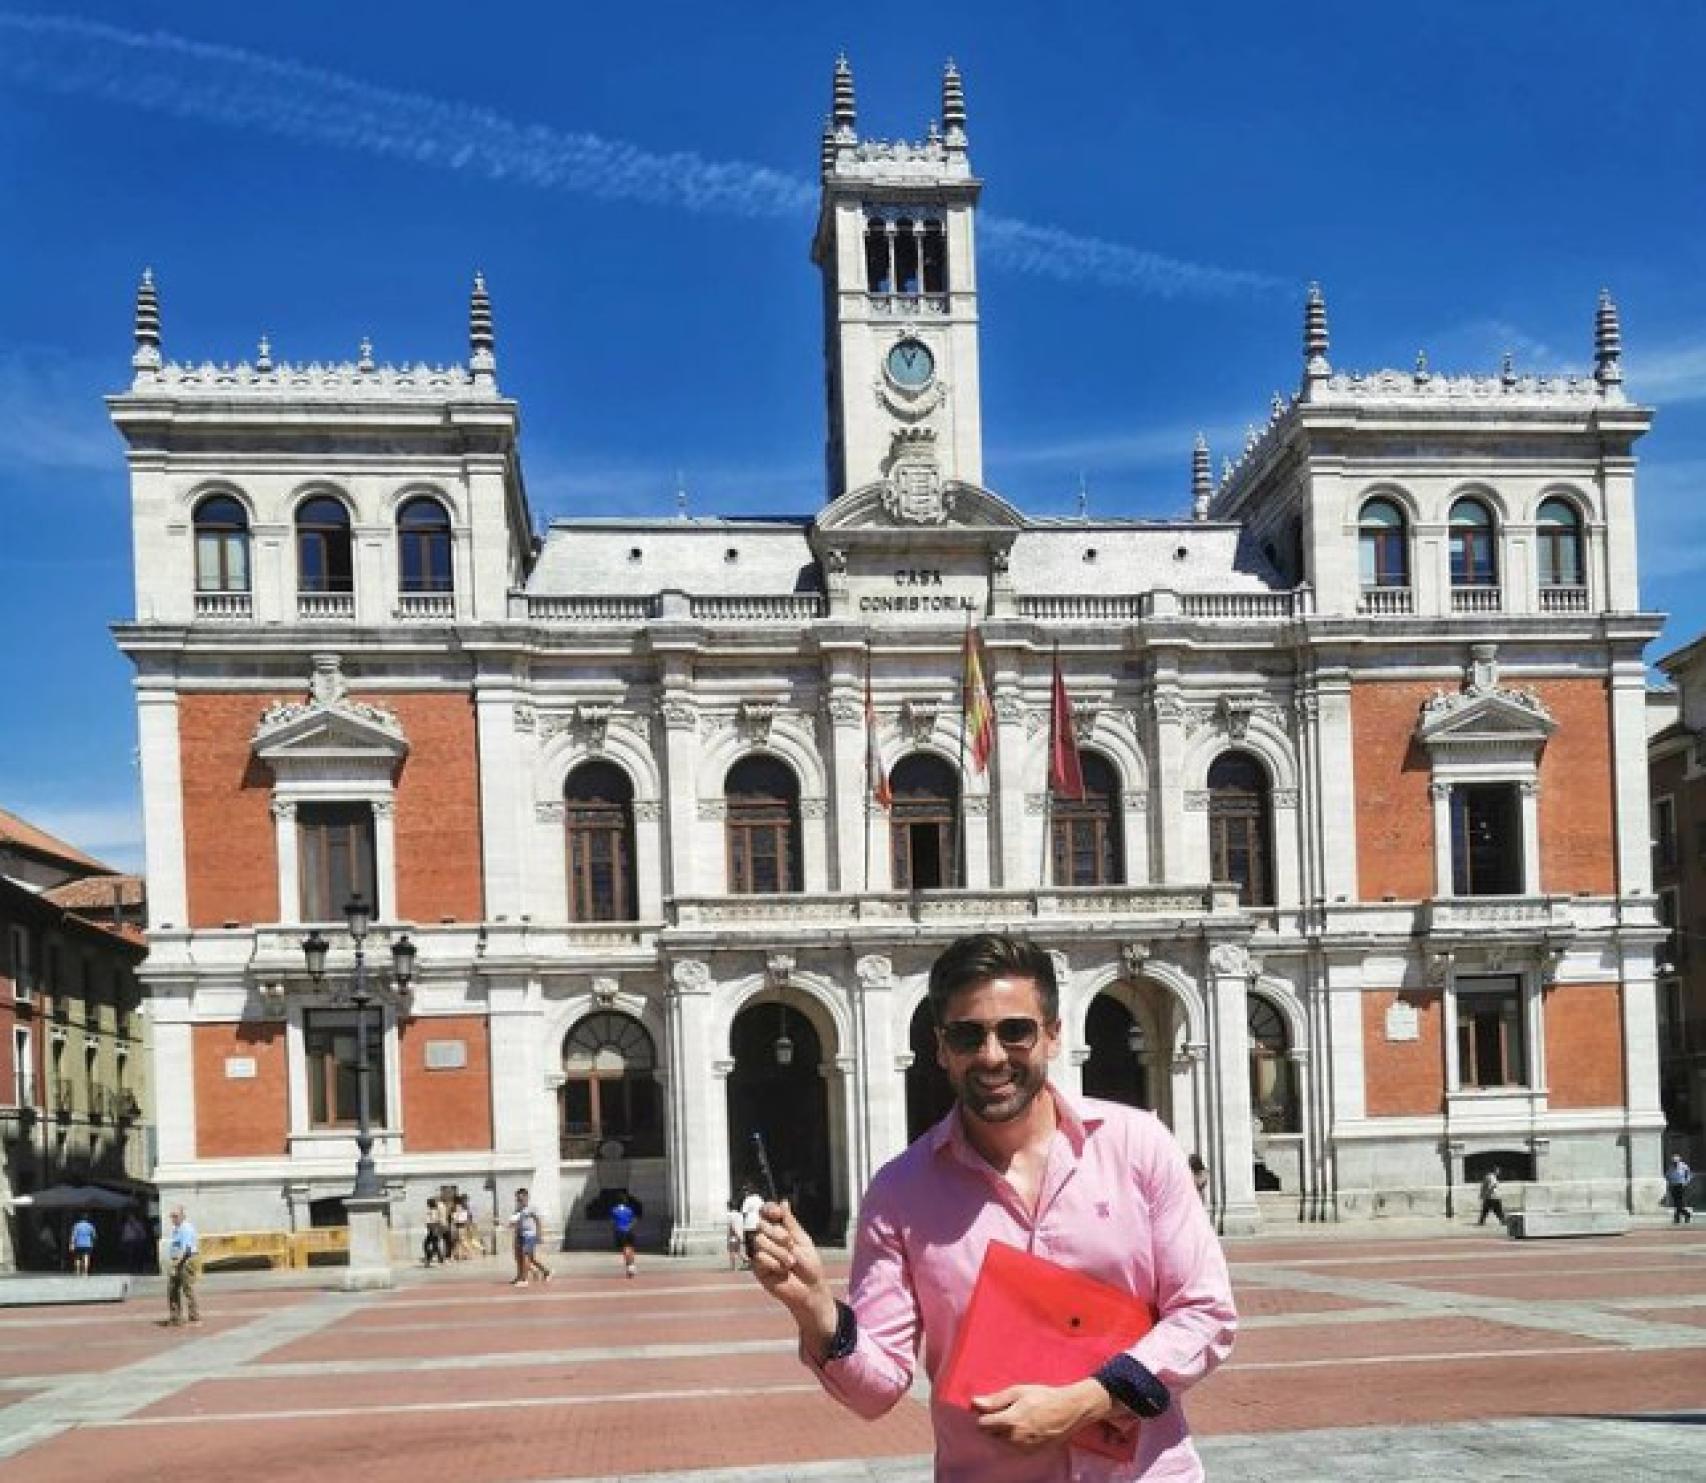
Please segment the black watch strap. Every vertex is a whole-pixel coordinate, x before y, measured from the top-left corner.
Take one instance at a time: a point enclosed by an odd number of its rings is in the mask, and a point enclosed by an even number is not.
[[[825,1363],[843,1359],[850,1355],[857,1346],[858,1332],[856,1316],[848,1303],[836,1300],[837,1319],[836,1328],[823,1356]]]
[[[1166,1386],[1144,1365],[1128,1354],[1122,1353],[1110,1359],[1095,1372],[1094,1377],[1108,1392],[1111,1397],[1134,1416],[1146,1420],[1161,1416],[1168,1410],[1171,1398]]]

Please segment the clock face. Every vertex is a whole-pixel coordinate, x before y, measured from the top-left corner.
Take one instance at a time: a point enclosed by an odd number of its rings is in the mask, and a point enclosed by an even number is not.
[[[917,339],[905,338],[892,345],[886,359],[887,374],[896,385],[909,390],[921,389],[929,384],[934,374],[934,359],[929,349]]]

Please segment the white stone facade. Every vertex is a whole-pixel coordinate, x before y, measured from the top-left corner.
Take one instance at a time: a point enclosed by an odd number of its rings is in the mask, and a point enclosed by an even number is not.
[[[850,74],[838,82],[815,255],[830,284],[830,499],[809,519],[557,522],[534,550],[520,477],[516,404],[498,393],[488,305],[477,288],[466,369],[166,365],[151,284],[139,306],[136,382],[110,405],[131,450],[138,617],[118,634],[138,670],[163,1195],[193,1199],[208,1230],[306,1224],[309,1203],[346,1190],[353,1137],[309,1126],[302,1013],[326,1001],[303,974],[294,809],[321,801],[371,807],[381,931],[408,930],[422,953],[412,1001],[385,1013],[389,1109],[375,1152],[409,1224],[428,1192],[455,1182],[493,1215],[526,1183],[551,1223],[587,1233],[589,1195],[623,1182],[678,1251],[714,1247],[755,1126],[794,1151],[793,1177],[826,1232],[842,1230],[870,1174],[907,1142],[914,1027],[932,957],[969,929],[1024,932],[1060,955],[1064,1085],[1106,1087],[1108,1059],[1211,1167],[1214,1213],[1229,1231],[1269,1220],[1445,1210],[1477,1157],[1505,1151],[1530,1161],[1535,1199],[1621,1206],[1657,1190],[1658,1118],[1641,651],[1658,626],[1637,601],[1631,449],[1651,414],[1623,400],[1613,321],[1599,325],[1597,374],[1580,380],[1333,374],[1321,299],[1309,303],[1302,382],[1215,489],[1198,482],[1195,519],[1160,522],[1030,520],[982,484],[972,178],[956,74],[940,135],[917,145],[874,145],[856,135]],[[256,838],[278,895],[260,920],[197,921],[198,864],[184,788],[201,755],[180,724],[191,697],[300,696],[312,672],[338,683],[251,740],[272,809]],[[344,688],[366,707],[423,695],[474,708],[479,919],[409,918],[401,790],[426,753],[407,719],[356,724],[336,710]],[[560,1121],[569,1037],[592,1014],[627,1016],[654,1048],[661,1140],[656,1154],[571,1158]],[[267,1154],[209,1157],[196,1027],[282,1024],[286,1137]],[[489,1148],[417,1148],[401,1028],[482,1022],[489,1059]],[[1051,682],[1058,653],[1079,742],[1114,778],[1105,881],[1064,887],[1047,870]],[[1358,692],[1420,685],[1446,692],[1402,722],[1427,779],[1407,819],[1416,891],[1384,892],[1360,834],[1379,765]],[[960,780],[954,830],[964,869],[938,889],[896,888],[891,815],[872,801],[869,708],[880,767],[936,757]],[[633,898],[621,921],[575,920],[566,839],[571,778],[596,761],[626,778]],[[778,760],[793,779],[794,890],[734,891],[727,782],[737,762]],[[1517,790],[1516,890],[1458,894],[1454,796],[1481,785]],[[1263,776],[1264,900],[1216,883],[1216,762],[1234,752]],[[871,286],[871,222],[941,223],[942,292]],[[352,591],[306,592],[296,511],[323,492],[351,511]],[[1554,840],[1546,758],[1593,732],[1608,820]],[[236,499],[248,515],[247,591],[197,591],[198,510],[211,493]],[[449,591],[403,592],[399,509],[427,492],[449,516]],[[1464,996],[1494,980],[1515,984],[1509,1084],[1490,1088]],[[961,700],[968,626],[986,664],[996,740],[987,770],[970,767]],[[1454,511],[1467,496],[1491,511],[1495,581],[1454,582]],[[1370,584],[1361,565],[1369,500],[1402,510],[1403,580]],[[1540,562],[1547,499],[1578,513],[1578,581]],[[1556,1004],[1572,986],[1609,996],[1613,1033],[1588,1052]],[[753,1059],[802,1024],[816,1054],[787,1074]],[[1272,1065],[1252,1075],[1253,1001],[1275,1017]],[[1391,1091],[1433,1035],[1435,1091]],[[1130,1060],[1090,1024],[1101,1000],[1117,1006]],[[1604,688],[1596,715],[1551,708],[1585,681]],[[928,363],[885,359],[904,340],[928,347]],[[1287,1086],[1285,1116],[1251,1102]]]

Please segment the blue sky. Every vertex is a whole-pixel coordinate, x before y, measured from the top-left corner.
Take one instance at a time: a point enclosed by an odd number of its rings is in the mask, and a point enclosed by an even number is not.
[[[1070,512],[1082,472],[1098,514],[1172,514],[1186,508],[1190,439],[1205,429],[1219,459],[1297,376],[1301,294],[1312,277],[1327,290],[1338,367],[1409,366],[1422,348],[1437,371],[1494,370],[1506,348],[1528,369],[1587,368],[1596,291],[1608,284],[1621,304],[1630,391],[1661,409],[1639,475],[1645,603],[1674,614],[1656,654],[1706,625],[1706,515],[1693,494],[1706,472],[1706,102],[1698,78],[1706,11],[1680,0],[1628,8],[1572,3],[1163,7],[1109,4],[572,5],[82,3],[36,10],[0,0],[0,199],[8,242],[0,289],[0,618],[8,674],[0,720],[0,801],[122,864],[140,859],[130,678],[105,625],[132,612],[126,476],[100,397],[127,381],[133,284],[148,263],[161,283],[167,355],[194,360],[250,357],[262,331],[282,359],[350,359],[366,333],[381,360],[463,356],[467,281],[483,267],[496,300],[501,384],[523,402],[525,463],[537,515],[672,511],[679,468],[697,513],[810,512],[821,503],[820,307],[808,250],[818,134],[838,49],[854,62],[862,132],[918,137],[938,108],[940,64],[953,55],[966,75],[973,163],[984,179],[983,367],[987,482],[1032,512]]]

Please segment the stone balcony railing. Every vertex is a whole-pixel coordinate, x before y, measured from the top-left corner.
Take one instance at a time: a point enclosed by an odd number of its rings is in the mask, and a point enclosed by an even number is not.
[[[1495,614],[1502,611],[1502,589],[1497,586],[1460,586],[1452,588],[1452,612],[1458,614]]]
[[[398,594],[393,613],[394,620],[401,622],[429,622],[452,621],[455,617],[455,594],[451,592],[404,592]]]
[[[1414,593],[1410,587],[1367,587],[1360,592],[1358,603],[1358,613],[1370,616],[1406,616],[1414,613]]]
[[[301,592],[297,598],[297,612],[300,620],[315,622],[349,622],[355,619],[355,598],[353,592],[335,592],[321,593]]]
[[[671,903],[670,926],[683,929],[798,926],[831,927],[940,924],[948,927],[1042,920],[1076,920],[1087,926],[1090,917],[1121,924],[1132,918],[1169,919],[1239,912],[1235,888],[1205,887],[1136,886],[1041,890],[972,889],[916,892],[798,893],[772,895],[683,897]]]
[[[1573,932],[1576,925],[1569,898],[1560,896],[1535,895],[1435,898],[1425,904],[1425,929],[1432,937],[1451,936],[1473,937],[1488,934],[1552,935]]]
[[[253,617],[253,595],[247,591],[200,591],[195,594],[195,615],[198,620],[213,621],[246,621]]]
[[[1540,609],[1541,613],[1585,613],[1589,611],[1589,592],[1585,586],[1544,586],[1539,589]]]

